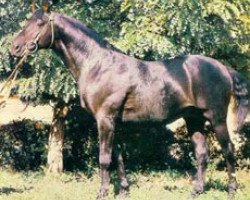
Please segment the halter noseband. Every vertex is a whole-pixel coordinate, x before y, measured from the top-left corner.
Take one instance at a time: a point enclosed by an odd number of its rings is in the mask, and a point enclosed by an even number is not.
[[[34,40],[34,41],[27,42],[25,46],[26,50],[23,55],[28,52],[28,54],[30,54],[35,53],[38,49],[38,42],[40,38],[41,32],[43,32],[45,25],[42,30],[39,32],[37,34]],[[54,30],[54,25],[53,20],[54,22],[53,15],[54,14],[52,14],[48,16],[49,20],[47,21],[50,23],[51,31],[51,40],[50,44],[48,48],[51,48],[54,42],[55,37]],[[31,51],[30,51],[28,47],[30,45],[28,44],[33,44],[35,45],[35,49]]]

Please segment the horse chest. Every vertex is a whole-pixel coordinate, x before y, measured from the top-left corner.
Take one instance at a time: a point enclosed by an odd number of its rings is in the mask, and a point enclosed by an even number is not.
[[[86,110],[94,114],[96,113],[107,96],[107,95],[104,88],[101,88],[97,86],[88,84],[81,87],[80,96],[81,106]]]

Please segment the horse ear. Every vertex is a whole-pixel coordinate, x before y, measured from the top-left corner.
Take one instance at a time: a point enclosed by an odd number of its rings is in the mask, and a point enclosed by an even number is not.
[[[33,0],[32,3],[32,13],[34,13],[36,9],[36,7],[35,0]]]
[[[43,11],[46,13],[50,12],[49,11],[49,4],[48,0],[44,0],[42,6]]]

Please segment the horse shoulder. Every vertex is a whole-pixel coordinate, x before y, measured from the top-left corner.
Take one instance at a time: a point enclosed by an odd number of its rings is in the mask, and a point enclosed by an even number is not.
[[[94,114],[102,110],[106,110],[110,109],[111,110],[118,109],[123,102],[130,85],[129,76],[127,72],[127,65],[123,64],[118,65],[120,66],[101,66],[97,65],[92,67],[89,71],[82,76],[80,82],[79,86],[81,98],[82,105],[85,109],[87,108]]]

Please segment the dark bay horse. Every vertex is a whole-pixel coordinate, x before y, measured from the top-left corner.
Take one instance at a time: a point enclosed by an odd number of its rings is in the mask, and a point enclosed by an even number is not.
[[[193,192],[194,195],[204,192],[204,176],[208,154],[204,128],[206,122],[210,122],[210,128],[214,131],[223,151],[227,165],[229,180],[229,194],[233,194],[237,187],[235,172],[234,148],[230,138],[227,124],[229,115],[233,117],[238,129],[241,127],[249,108],[248,93],[245,81],[236,71],[211,58],[198,55],[189,55],[163,61],[156,61],[152,62],[144,61],[125,55],[112,47],[98,36],[96,32],[88,28],[80,22],[62,14],[40,10],[36,10],[31,18],[12,43],[12,55],[16,57],[22,57],[25,51],[31,52],[40,49],[53,49],[62,59],[71,72],[78,84],[81,104],[83,108],[92,113],[97,122],[100,144],[99,160],[100,166],[101,186],[98,198],[107,195],[110,180],[109,167],[111,162],[112,144],[117,126],[131,122],[145,122],[165,124],[181,117],[185,119],[189,133],[194,144],[196,157],[198,164],[197,174]],[[125,175],[123,160],[120,152],[117,156],[118,162],[118,174],[122,193],[128,189],[128,182]]]

